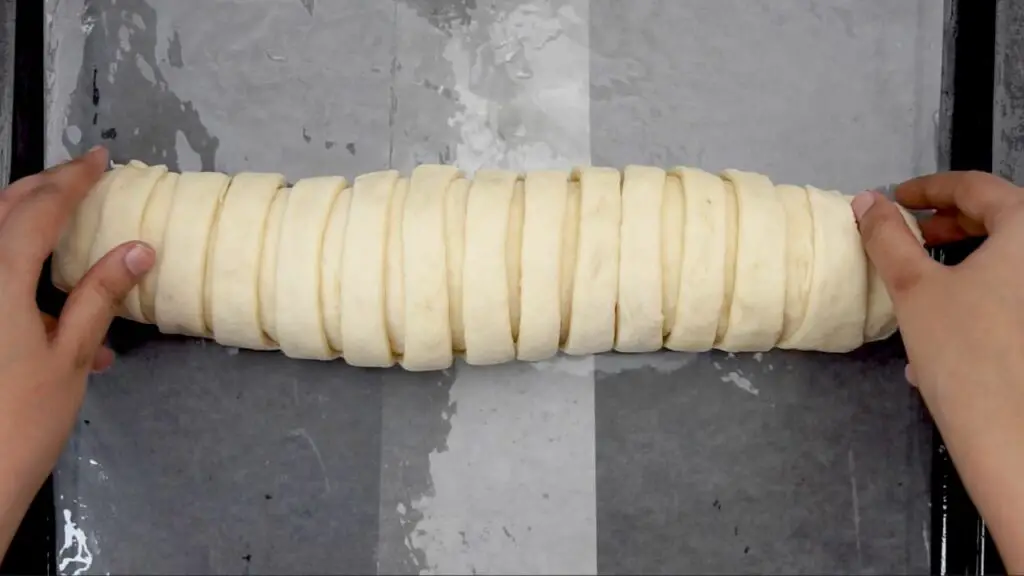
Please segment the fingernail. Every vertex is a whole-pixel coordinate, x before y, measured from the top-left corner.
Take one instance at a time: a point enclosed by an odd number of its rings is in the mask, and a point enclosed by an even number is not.
[[[916,387],[915,376],[914,372],[910,364],[907,364],[905,368],[905,378],[910,385]]]
[[[146,273],[153,265],[155,258],[153,250],[147,246],[140,244],[135,244],[127,253],[124,260],[126,266],[134,276],[140,276]]]
[[[101,150],[103,149],[103,145],[95,145],[88,150],[87,154],[91,154]]]
[[[871,207],[874,203],[876,199],[875,193],[871,191],[864,191],[855,196],[851,203],[853,211],[857,220],[860,220],[863,216]]]

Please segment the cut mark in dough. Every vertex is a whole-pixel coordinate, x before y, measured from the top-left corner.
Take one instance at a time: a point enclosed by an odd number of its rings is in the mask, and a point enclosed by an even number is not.
[[[864,332],[864,338],[865,342],[884,340],[893,335],[898,328],[892,300],[874,265],[868,260],[868,294],[867,311]],[[912,214],[901,206],[897,205],[911,231],[920,243],[924,246],[924,240],[916,219]]]
[[[689,168],[677,168],[669,172],[682,181],[683,197],[682,261],[679,270],[678,282],[684,287],[679,292],[671,332],[666,339],[665,347],[677,351],[701,352],[711,349],[715,341],[725,295],[727,260],[727,237],[731,233],[727,211],[727,194],[725,185],[719,177],[701,170]]]
[[[510,207],[508,223],[508,235],[506,245],[506,259],[510,324],[513,342],[517,341],[520,327],[521,313],[521,297],[520,293],[522,244],[524,220],[524,182],[521,176],[517,175]]]
[[[462,175],[454,166],[422,165],[413,170],[402,219],[405,305],[405,346],[401,364],[408,371],[423,371],[444,369],[451,366],[453,357],[448,305],[445,235],[445,210],[447,193],[451,183]]]
[[[517,173],[500,170],[481,170],[476,173],[470,190],[467,204],[465,246],[465,259],[463,273],[463,317],[465,325],[466,352],[465,357],[467,363],[473,365],[486,365],[506,362],[515,358],[515,347],[512,334],[510,308],[510,283],[508,277],[507,251],[511,206],[518,179]]]
[[[199,337],[210,337],[206,321],[206,288],[207,258],[213,230],[219,207],[230,182],[230,177],[216,172],[186,172],[181,174],[176,187],[164,239],[164,256],[158,281],[155,308],[158,326],[161,332]]]
[[[399,178],[396,183],[389,208],[389,214],[385,277],[385,294],[387,331],[393,353],[399,360],[404,352],[405,342],[405,312],[403,252],[403,228],[402,223],[406,198],[409,190],[409,179]]]
[[[121,169],[122,173],[111,185],[105,196],[96,233],[89,252],[89,267],[93,266],[109,252],[123,243],[140,240],[142,223],[148,202],[157,183],[167,171],[166,165],[150,167],[138,162],[133,162]],[[121,315],[138,322],[147,322],[142,310],[138,285],[129,292],[124,301]]]
[[[352,195],[352,188],[345,188],[337,197],[332,207],[323,239],[320,288],[325,332],[331,349],[338,355],[344,355],[343,337],[341,327],[342,321],[341,292],[347,288],[342,282],[342,273],[344,249]]]
[[[661,230],[661,276],[662,314],[663,320],[662,333],[663,339],[671,333],[677,314],[676,312],[681,286],[680,278],[681,272],[684,240],[683,236],[685,219],[683,183],[677,174],[669,174],[666,178],[663,192],[662,209],[660,218]]]
[[[149,272],[142,278],[139,284],[139,298],[142,311],[147,322],[156,323],[155,301],[160,270],[163,257],[164,235],[167,225],[175,191],[179,177],[179,173],[167,172],[156,184],[148,202],[143,218],[141,229],[141,240],[149,245],[154,251],[156,255],[156,262]]]
[[[778,346],[782,348],[788,348],[793,336],[805,321],[809,296],[813,274],[814,254],[814,230],[813,217],[806,188],[789,185],[777,185],[776,191],[786,213],[787,229],[786,260],[786,296],[783,329]]]
[[[737,234],[734,283],[727,330],[716,347],[725,351],[767,351],[775,346],[782,331],[785,300],[786,274],[786,225],[785,212],[770,180],[763,175],[735,170],[726,170],[722,176],[734,185],[737,210]]]
[[[833,352],[847,352],[863,344],[863,332],[867,301],[867,259],[863,250],[856,222],[848,200],[843,195],[833,191],[823,191],[808,185],[807,189],[814,225],[814,259],[812,281],[805,320],[793,336],[789,345],[791,349]]]
[[[562,313],[561,290],[563,248],[570,173],[562,171],[530,171],[525,176],[524,209],[521,258],[521,314],[517,345],[517,357],[524,361],[537,361],[549,358],[557,354],[560,341]]]
[[[274,349],[277,345],[267,337],[261,322],[259,288],[268,216],[278,191],[286,185],[282,174],[248,173],[235,174],[224,198],[220,211],[209,273],[211,329],[215,340],[222,345],[258,350]]]
[[[619,238],[621,222],[621,177],[618,170],[599,167],[586,167],[578,170],[581,189],[578,252],[575,268],[572,311],[572,320],[564,350],[569,355],[597,354],[611,350],[614,344],[616,321],[615,311],[618,290]]]
[[[572,323],[573,299],[575,271],[579,248],[580,213],[581,207],[581,189],[578,171],[573,171],[570,176],[568,187],[564,222],[562,228],[562,233],[560,273],[560,301],[561,313],[559,346],[564,347],[567,341]]]
[[[331,207],[347,183],[343,177],[318,177],[303,179],[296,183],[289,194],[282,223],[278,248],[276,290],[276,317],[278,342],[284,354],[292,358],[326,360],[336,358],[337,354],[332,350],[325,334],[320,287],[323,242]]]
[[[724,181],[724,201],[726,220],[726,248],[724,266],[723,298],[717,326],[714,346],[717,347],[723,340],[729,327],[731,308],[734,294],[736,279],[738,232],[739,221],[738,223],[737,203],[735,186],[729,181]]]
[[[78,206],[68,228],[60,240],[54,255],[51,276],[55,286],[66,286],[68,291],[79,282],[90,267],[90,251],[99,227],[105,198],[111,187],[125,173],[122,166],[104,173],[100,180]]]
[[[618,275],[617,326],[615,350],[628,353],[651,352],[662,348],[664,325],[662,287],[662,235],[661,224],[663,200],[667,184],[666,172],[659,168],[632,165],[626,167],[623,174],[621,201],[620,253]]]
[[[276,347],[278,340],[276,306],[277,282],[277,266],[280,238],[284,215],[291,188],[282,188],[275,195],[271,203],[266,222],[263,238],[263,247],[260,266],[258,295],[261,325],[269,341]]]
[[[463,288],[462,281],[464,266],[466,213],[468,197],[471,181],[465,178],[459,178],[451,184],[446,200],[446,265],[449,301],[449,314],[450,320],[453,352],[465,352],[464,322],[462,314],[463,298]]]
[[[398,171],[390,170],[361,175],[354,182],[345,236],[341,278],[341,331],[345,360],[349,365],[367,367],[389,367],[394,363],[386,318],[385,289],[385,272],[392,195],[398,180]]]

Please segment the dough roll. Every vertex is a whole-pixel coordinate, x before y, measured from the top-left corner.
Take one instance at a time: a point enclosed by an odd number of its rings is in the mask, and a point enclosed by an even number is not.
[[[762,174],[733,170],[715,174],[688,167],[629,166],[622,172],[608,167],[579,167],[569,171],[481,170],[470,178],[452,166],[422,165],[405,178],[392,169],[358,176],[350,187],[344,177],[306,177],[287,189],[282,174],[175,173],[133,161],[108,171],[80,205],[55,248],[52,271],[54,286],[70,292],[97,260],[120,243],[141,239],[157,250],[157,264],[125,301],[119,314],[135,321],[156,324],[162,332],[212,338],[221,344],[256,350],[278,349],[291,358],[330,360],[340,357],[353,366],[388,367],[396,363],[413,371],[446,369],[461,354],[470,365],[543,360],[558,354],[631,353],[657,350],[755,352],[774,348],[843,353],[898,330],[891,300],[864,251],[847,195],[810,186],[777,185]],[[909,212],[903,212],[908,225],[920,241],[920,229]]]

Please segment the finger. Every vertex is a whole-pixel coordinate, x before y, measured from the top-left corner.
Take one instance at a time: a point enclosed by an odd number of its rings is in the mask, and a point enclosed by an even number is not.
[[[119,246],[100,259],[86,274],[70,294],[60,317],[56,345],[63,353],[71,356],[77,369],[86,369],[92,365],[92,361],[103,340],[113,318],[127,294],[153,265],[156,257],[151,247],[141,243],[131,242]]]
[[[908,363],[905,368],[905,378],[910,385],[914,387],[918,387],[915,380],[915,374],[911,365]]]
[[[91,371],[94,373],[101,373],[107,370],[113,365],[115,358],[114,352],[109,348],[105,346],[101,346],[94,356]]]
[[[895,199],[905,207],[913,209],[942,209],[955,208],[969,220],[984,226],[984,230],[991,231],[996,227],[999,215],[1009,206],[1020,201],[1024,196],[1019,188],[1003,179],[984,172],[946,172],[913,179],[899,186],[895,192]]]
[[[48,336],[52,334],[57,328],[58,324],[57,319],[50,315],[42,312],[40,312],[40,316],[46,332]]]
[[[862,192],[853,199],[852,206],[858,222],[865,250],[887,288],[891,298],[897,304],[908,292],[914,288],[925,274],[937,266],[911,231],[896,205],[876,192]]]
[[[922,235],[929,246],[937,246],[957,242],[969,238],[971,235],[964,230],[959,223],[957,215],[938,214],[919,222]]]
[[[4,279],[23,283],[23,287],[30,287],[34,290],[42,264],[53,250],[66,223],[76,206],[101,177],[106,165],[106,152],[101,147],[73,161],[55,168],[43,174],[39,184],[12,207],[0,227],[0,266],[4,266]]]
[[[19,202],[42,184],[45,180],[44,174],[35,174],[20,179],[10,185],[0,193],[0,226],[13,208]]]

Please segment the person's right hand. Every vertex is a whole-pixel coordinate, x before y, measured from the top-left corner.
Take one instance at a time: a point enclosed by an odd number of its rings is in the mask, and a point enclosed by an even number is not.
[[[1024,448],[1024,190],[988,173],[952,172],[912,179],[899,187],[894,195],[899,203],[910,209],[935,209],[935,214],[920,223],[927,245],[939,245],[969,237],[988,235],[980,247],[960,264],[949,267],[933,260],[912,234],[895,205],[876,192],[863,192],[852,201],[866,250],[891,295],[909,361],[906,377],[917,386],[935,421],[966,488],[988,524],[1009,573],[1024,573]]]

